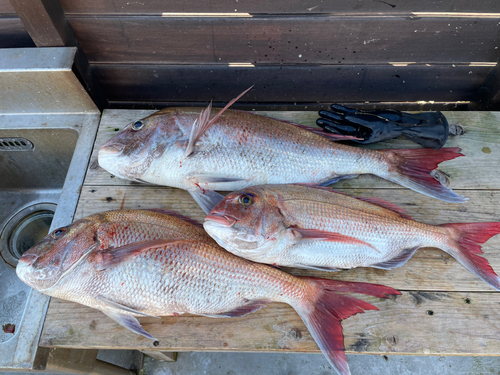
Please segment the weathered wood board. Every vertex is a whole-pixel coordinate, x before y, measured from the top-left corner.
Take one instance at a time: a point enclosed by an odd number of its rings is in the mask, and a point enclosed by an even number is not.
[[[394,270],[357,269],[333,273],[285,269],[296,274],[384,284],[400,289],[404,294],[389,300],[360,296],[381,309],[351,317],[343,322],[346,350],[351,353],[372,353],[462,355],[500,355],[500,313],[498,309],[500,294],[470,273],[443,251],[428,248],[419,250],[407,264]],[[144,328],[159,339],[156,347],[152,341],[128,332],[98,311],[67,301],[52,298],[39,345],[50,347],[137,349],[188,351],[196,350],[319,352],[317,347],[297,314],[287,305],[272,303],[265,308],[244,318],[214,319],[189,315],[159,319],[139,318]],[[463,222],[500,221],[500,172],[499,168],[500,114],[488,112],[444,112],[451,124],[460,124],[466,130],[463,135],[450,138],[447,146],[461,147],[466,156],[442,164],[439,168],[451,177],[450,186],[470,199],[467,204],[452,204],[432,199],[374,177],[364,176],[332,186],[353,196],[375,196],[392,201],[408,211],[414,219],[432,224]],[[130,122],[147,116],[155,111],[121,110],[107,110],[103,115],[94,150],[76,213],[75,220],[107,209],[132,208],[159,208],[172,209],[202,221],[205,216],[186,191],[165,187],[149,186],[128,182],[110,175],[97,165],[97,149]],[[312,126],[317,116],[316,112],[273,112],[264,114]],[[500,272],[500,235],[489,240],[484,247],[485,256],[496,270]],[[405,139],[398,139],[371,146],[371,149],[418,147]]]
[[[71,0],[62,0],[61,4],[68,15],[94,15],[119,14],[134,15],[141,14],[158,15],[164,12],[197,13],[232,13],[236,11],[261,14],[319,14],[323,13],[330,14],[361,14],[365,15],[388,14],[412,14],[412,12],[456,12],[478,13],[483,14],[500,12],[500,6],[497,1],[491,0],[473,2],[466,0],[415,0],[410,2],[402,0],[395,0],[390,3],[386,2],[366,0],[339,0],[328,2],[321,2],[310,0],[295,0],[284,3],[261,0],[235,2],[234,0],[152,0],[145,2],[122,0],[89,0],[85,1]]]
[[[137,64],[192,63],[228,63],[243,62],[259,64],[371,64],[394,62],[441,63],[493,62],[498,60],[500,52],[496,38],[498,28],[498,14],[492,18],[420,17],[397,17],[377,16],[367,17],[326,15],[282,16],[264,15],[256,17],[165,17],[159,16],[68,17],[80,43],[91,63],[99,62]]]
[[[73,303],[52,298],[40,343],[41,346],[54,347],[133,349],[145,349],[187,351],[227,350],[232,351],[282,351],[305,352],[319,351],[300,318],[289,305],[273,303],[261,310],[242,318],[216,319],[189,315],[177,317],[149,318],[138,318],[144,328],[158,339],[159,343],[155,347],[153,341],[134,334],[118,325],[99,311]],[[351,352],[378,354],[383,353],[403,354],[476,355],[500,355],[500,313],[498,307],[500,300],[500,293],[418,292],[404,292],[401,296],[387,300],[369,297],[360,297],[378,307],[380,311],[371,311],[348,318],[343,323],[346,351]]]

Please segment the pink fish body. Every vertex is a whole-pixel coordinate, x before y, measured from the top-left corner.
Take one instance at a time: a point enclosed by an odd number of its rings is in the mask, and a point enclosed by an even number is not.
[[[334,135],[322,132],[318,129],[306,127],[246,112],[233,110],[200,112],[199,108],[167,108],[139,121],[130,124],[100,148],[98,160],[101,167],[121,178],[154,184],[176,187],[187,190],[207,213],[222,197],[214,190],[231,191],[261,184],[305,183],[328,184],[343,178],[351,178],[361,174],[373,174],[432,197],[452,202],[462,202],[466,200],[438,182],[428,173],[441,162],[462,156],[457,148],[447,148],[436,151],[428,149],[400,150],[368,150],[336,143],[331,140]],[[197,124],[208,121],[209,115],[215,120],[211,126],[200,130]]]
[[[437,247],[455,257],[462,265],[497,289],[500,289],[500,280],[486,260],[477,254],[481,253],[479,245],[500,231],[500,223],[477,223],[430,225],[414,221],[394,205],[376,198],[356,198],[335,192],[327,188],[296,185],[268,185],[250,187],[227,195],[212,211],[204,223],[205,229],[221,246],[239,256],[258,262],[283,266],[330,270],[369,267],[389,269],[403,265],[420,247]]]
[[[267,265],[257,264],[235,256],[219,247],[201,227],[172,216],[144,210],[123,210],[106,212],[81,219],[66,227],[57,229],[45,239],[23,255],[17,268],[17,274],[25,283],[48,295],[80,303],[100,310],[121,325],[148,338],[154,338],[141,327],[135,316],[161,316],[187,313],[217,317],[232,317],[243,316],[259,309],[269,302],[281,302],[290,304],[302,318],[324,354],[340,374],[350,374],[343,349],[341,320],[365,310],[376,310],[376,306],[342,293],[355,292],[385,298],[390,294],[401,294],[392,288],[371,284],[346,282],[293,276]]]

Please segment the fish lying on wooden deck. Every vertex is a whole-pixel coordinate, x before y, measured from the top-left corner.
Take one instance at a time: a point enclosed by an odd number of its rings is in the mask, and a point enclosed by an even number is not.
[[[239,256],[258,262],[283,266],[330,270],[370,267],[389,269],[404,265],[420,247],[436,247],[445,251],[452,256],[471,272],[500,291],[500,279],[485,258],[481,257],[481,244],[500,232],[500,222],[445,224],[435,226],[414,221],[397,206],[377,198],[357,198],[338,193],[328,188],[290,184],[255,186],[231,193],[216,205],[204,223],[205,230],[225,249]]]
[[[343,293],[359,293],[383,298],[400,293],[395,289],[379,285],[294,276],[267,265],[254,263],[236,256],[219,247],[205,232],[201,226],[164,213],[145,210],[120,210],[104,212],[81,219],[66,227],[57,229],[23,255],[17,267],[17,275],[27,284],[43,293],[98,309],[121,325],[148,338],[154,338],[142,328],[135,316],[162,316],[188,313],[213,317],[240,317],[260,309],[270,302],[283,302],[291,305],[301,317],[318,345],[334,368],[342,375],[349,374],[344,348],[341,320],[366,310],[377,310],[376,306]]]
[[[353,137],[326,133],[319,129],[286,122],[246,112],[227,109],[232,102],[219,112],[210,107],[205,110],[197,108],[167,108],[128,125],[99,149],[98,159],[100,166],[120,178],[136,181],[179,188],[187,190],[207,214],[223,197],[214,190],[232,191],[263,184],[308,183],[327,185],[344,178],[352,178],[362,174],[373,174],[431,197],[450,202],[466,202],[465,198],[439,183],[430,173],[439,163],[462,156],[458,148],[426,149],[368,150],[333,142],[332,139],[349,139]]]

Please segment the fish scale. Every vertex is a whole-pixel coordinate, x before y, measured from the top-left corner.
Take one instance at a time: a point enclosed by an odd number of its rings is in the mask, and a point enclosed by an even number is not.
[[[377,285],[293,276],[275,268],[242,259],[220,248],[204,231],[200,226],[170,215],[144,210],[119,210],[88,216],[66,227],[57,229],[23,255],[16,270],[22,281],[48,295],[76,302],[98,309],[124,327],[149,339],[156,339],[145,331],[134,316],[144,315],[153,316],[178,315],[187,313],[217,317],[240,317],[259,309],[269,302],[282,302],[290,304],[301,317],[330,363],[342,375],[349,375],[349,370],[344,351],[341,320],[365,310],[377,310],[375,306],[343,293],[361,293],[383,298],[400,293],[392,288]]]
[[[377,215],[369,214],[340,206],[330,204],[326,201],[312,201],[308,199],[287,200],[283,205],[287,214],[293,218],[292,222],[296,225],[306,229],[318,229],[324,231],[340,233],[352,237],[357,238],[369,243],[380,252],[366,247],[363,252],[351,246],[346,248],[344,244],[339,245],[328,242],[317,242],[315,246],[319,251],[317,256],[321,258],[309,261],[317,263],[321,262],[323,266],[334,260],[327,256],[330,247],[335,257],[340,256],[345,260],[335,266],[341,268],[352,268],[358,266],[365,266],[393,258],[402,249],[414,246],[422,242],[419,237],[423,236],[413,227],[393,221]],[[285,265],[284,262],[297,263],[292,259],[278,258],[276,263]],[[303,245],[296,248],[295,254],[302,258]],[[384,227],[384,236],[380,234],[377,227]],[[347,260],[352,258],[351,263]]]
[[[464,202],[465,199],[439,183],[429,173],[441,162],[462,156],[457,148],[447,148],[436,151],[408,150],[373,150],[357,148],[335,142],[330,137],[343,137],[318,130],[242,111],[226,110],[206,129],[199,119],[200,109],[192,108],[166,108],[127,126],[101,147],[98,156],[99,165],[117,177],[142,182],[175,187],[187,190],[207,213],[223,197],[214,190],[232,191],[259,184],[302,183],[327,184],[342,178],[351,178],[360,174],[372,174],[436,198],[452,202]],[[210,117],[215,118],[220,112],[211,108]],[[134,131],[135,123],[141,125]]]

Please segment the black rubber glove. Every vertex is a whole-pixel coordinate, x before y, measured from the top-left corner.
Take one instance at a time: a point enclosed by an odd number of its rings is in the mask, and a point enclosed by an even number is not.
[[[316,121],[317,125],[321,127],[326,131],[343,135],[349,135],[362,139],[352,141],[364,144],[374,143],[389,139],[395,138],[402,135],[424,147],[438,149],[444,145],[448,137],[449,131],[448,123],[444,115],[440,112],[424,112],[416,114],[412,114],[389,109],[385,110],[379,110],[363,111],[339,105],[331,104],[331,111],[324,110],[318,111],[321,118]]]

